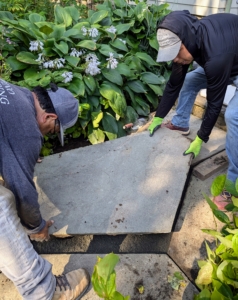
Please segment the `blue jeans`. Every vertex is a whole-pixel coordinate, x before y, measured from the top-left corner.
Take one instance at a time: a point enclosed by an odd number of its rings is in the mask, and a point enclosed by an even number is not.
[[[187,74],[182,88],[179,95],[177,108],[176,109],[176,115],[172,118],[172,122],[175,126],[184,127],[189,127],[190,116],[197,94],[201,89],[205,89],[207,86],[207,81],[205,73],[203,67],[199,67],[191,72]],[[227,128],[226,143],[226,151],[229,163],[227,175],[227,179],[228,179],[234,183],[238,177],[238,91],[236,91],[227,108],[225,114],[225,120]],[[237,80],[233,82],[236,84],[238,88]]]
[[[9,279],[13,281],[16,287],[23,298],[27,300],[48,300],[52,299],[55,290],[56,280],[51,271],[52,267],[50,263],[38,255],[34,249],[21,223],[16,211],[15,198],[11,191],[0,185],[0,269]]]

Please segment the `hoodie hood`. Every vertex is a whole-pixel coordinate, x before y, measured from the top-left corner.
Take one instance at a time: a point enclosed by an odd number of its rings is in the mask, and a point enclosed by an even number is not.
[[[196,58],[198,55],[200,47],[200,43],[197,37],[198,35],[199,37],[198,32],[200,25],[200,23],[198,19],[190,14],[189,11],[183,10],[185,11],[174,11],[167,15],[159,25],[158,28],[168,29],[174,33],[180,38],[182,42],[193,57]]]

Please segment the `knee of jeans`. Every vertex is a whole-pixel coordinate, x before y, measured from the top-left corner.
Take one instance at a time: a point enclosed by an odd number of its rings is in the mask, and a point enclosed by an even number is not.
[[[15,204],[15,198],[13,193],[8,189],[2,186],[0,186],[0,202],[2,203],[6,202],[5,203],[9,205],[10,204]]]

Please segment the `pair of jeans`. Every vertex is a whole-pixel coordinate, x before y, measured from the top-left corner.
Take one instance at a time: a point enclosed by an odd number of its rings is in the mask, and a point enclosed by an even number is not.
[[[190,72],[186,75],[184,83],[179,95],[178,102],[176,109],[176,115],[172,119],[172,123],[173,125],[185,128],[189,126],[190,115],[198,92],[202,89],[205,89],[207,86],[207,79],[203,67],[198,67],[198,68]],[[229,163],[227,174],[227,179],[234,183],[238,177],[238,90],[236,90],[235,94],[229,103],[225,113],[225,120],[227,128],[226,143],[226,151]],[[238,80],[235,78],[231,78],[236,86],[238,87]]]
[[[48,300],[52,299],[55,290],[56,280],[52,272],[52,265],[37,254],[32,245],[21,223],[16,210],[15,198],[11,191],[0,185],[0,265],[0,269],[5,276],[12,280],[24,300]]]

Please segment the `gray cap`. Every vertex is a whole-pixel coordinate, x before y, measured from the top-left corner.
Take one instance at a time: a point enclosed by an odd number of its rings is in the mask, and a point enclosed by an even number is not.
[[[60,124],[60,131],[58,135],[60,141],[62,146],[64,146],[64,131],[68,128],[72,127],[76,122],[78,118],[79,108],[79,102],[72,94],[72,93],[67,90],[63,88],[58,88],[56,91],[48,90],[47,91],[50,97],[56,113],[58,117]]]
[[[157,58],[157,62],[165,62],[173,60],[178,54],[182,43],[178,36],[171,31],[166,29],[159,28],[157,31],[157,38],[159,45],[159,49]]]

